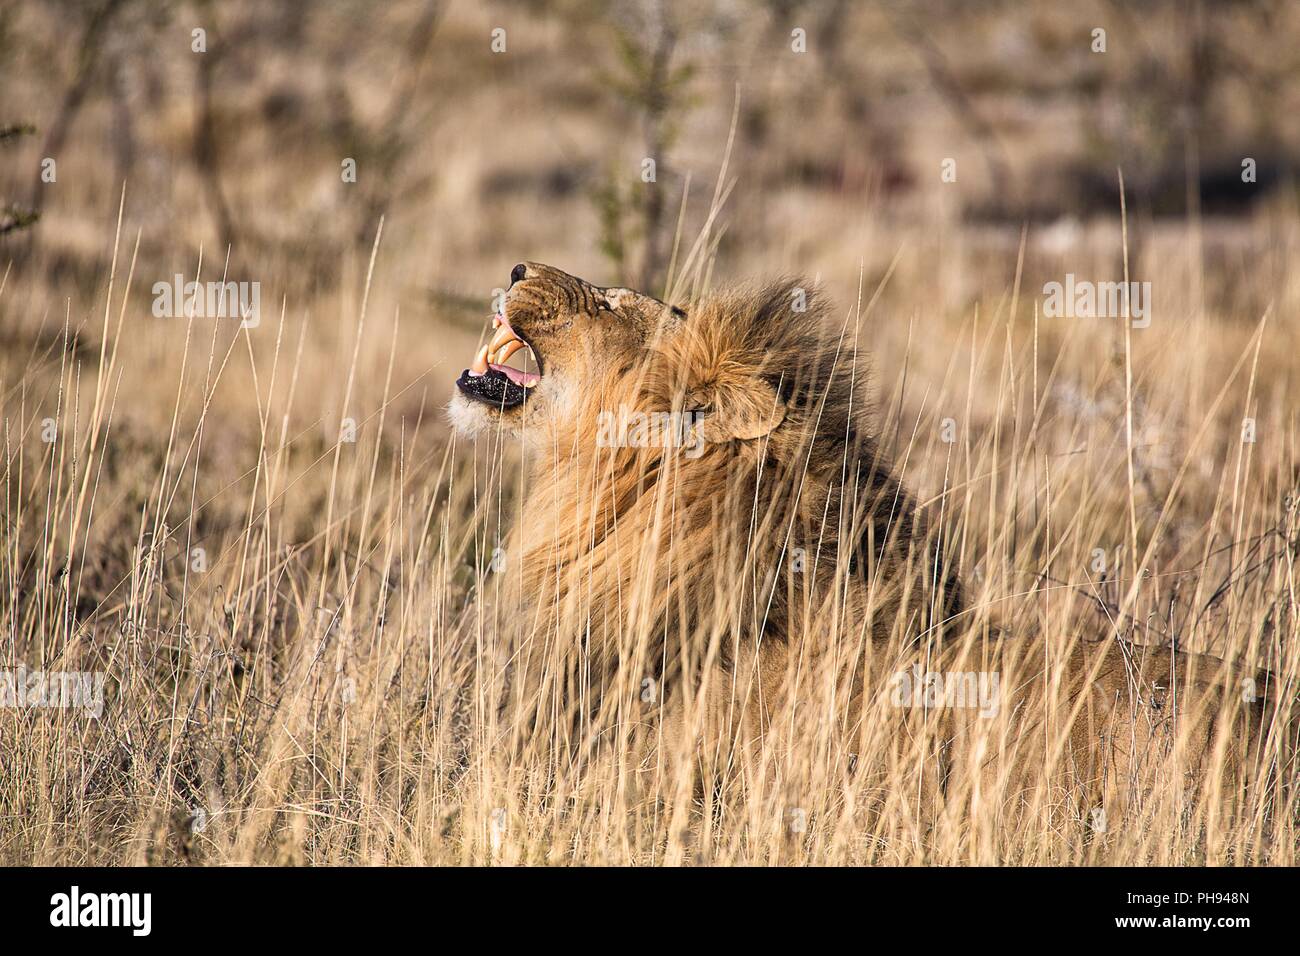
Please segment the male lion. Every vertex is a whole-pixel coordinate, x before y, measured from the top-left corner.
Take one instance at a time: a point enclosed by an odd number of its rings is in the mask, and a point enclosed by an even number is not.
[[[449,413],[460,431],[517,437],[531,464],[511,548],[512,692],[523,714],[574,717],[569,746],[621,721],[650,727],[647,758],[724,768],[778,735],[787,749],[830,740],[823,759],[852,769],[889,725],[895,757],[915,753],[919,793],[947,803],[993,799],[999,807],[1057,800],[1042,787],[1045,766],[1078,817],[1161,783],[1144,769],[1157,752],[1178,752],[1186,768],[1213,761],[1229,791],[1283,758],[1274,733],[1263,750],[1264,694],[1238,694],[1238,675],[1221,661],[1107,641],[1100,645],[998,637],[982,610],[970,608],[952,560],[954,548],[903,489],[868,429],[863,370],[816,290],[794,279],[713,294],[686,311],[627,288],[600,288],[545,264],[517,264],[491,339],[460,377]],[[963,709],[956,697],[912,707],[897,681],[918,661],[933,673],[996,675],[998,700]],[[518,353],[532,356],[531,370],[505,364]]]

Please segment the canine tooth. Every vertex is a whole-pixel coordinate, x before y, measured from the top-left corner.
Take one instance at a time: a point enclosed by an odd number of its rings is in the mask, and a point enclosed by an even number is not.
[[[482,375],[486,373],[488,369],[488,357],[489,353],[488,346],[483,346],[470,367],[470,371],[476,375]]]
[[[501,347],[510,342],[515,341],[519,341],[509,328],[504,326],[498,329],[498,330],[489,343],[489,352],[495,354]]]
[[[525,347],[523,342],[515,339],[502,346],[495,360],[497,364],[503,364],[516,352],[520,349]]]

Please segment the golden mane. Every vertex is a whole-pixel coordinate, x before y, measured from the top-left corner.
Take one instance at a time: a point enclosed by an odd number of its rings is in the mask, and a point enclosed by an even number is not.
[[[597,380],[575,416],[554,431],[532,464],[526,523],[517,533],[523,556],[518,598],[538,648],[579,653],[588,671],[606,681],[619,666],[663,681],[712,659],[728,666],[740,650],[763,641],[782,642],[828,625],[821,617],[848,612],[872,619],[872,637],[886,636],[901,627],[913,636],[959,611],[962,591],[940,541],[932,537],[869,434],[864,363],[831,319],[821,291],[789,277],[770,284],[729,289],[702,301],[628,362],[618,363]],[[608,434],[614,424],[651,415],[671,424],[651,435]]]

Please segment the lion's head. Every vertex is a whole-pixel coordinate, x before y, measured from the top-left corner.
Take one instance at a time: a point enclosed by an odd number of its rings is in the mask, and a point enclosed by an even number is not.
[[[558,436],[591,437],[621,428],[618,445],[628,445],[629,414],[671,415],[676,436],[662,436],[659,422],[650,422],[650,445],[693,448],[763,438],[785,420],[792,399],[806,412],[815,404],[850,402],[852,375],[830,388],[832,371],[820,298],[789,280],[761,290],[740,290],[715,296],[687,311],[630,288],[598,286],[547,265],[527,261],[514,267],[488,342],[458,378],[449,414],[460,431],[471,435],[489,428],[527,435],[546,447]],[[801,424],[783,430],[792,437],[808,437]],[[843,436],[843,429],[825,429],[827,437]]]
[[[526,261],[514,267],[498,313],[494,317],[491,338],[457,380],[457,393],[450,408],[454,423],[470,434],[488,426],[539,433],[577,420],[601,383],[635,365],[651,342],[680,325],[684,312],[648,295],[625,288],[597,286],[550,266]]]

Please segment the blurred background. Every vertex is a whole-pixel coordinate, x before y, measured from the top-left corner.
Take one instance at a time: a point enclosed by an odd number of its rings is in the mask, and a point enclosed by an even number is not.
[[[385,216],[383,287],[415,317],[467,308],[477,319],[516,259],[543,259],[591,279],[663,293],[679,219],[690,241],[705,220],[735,119],[715,277],[726,278],[774,269],[817,273],[843,293],[856,290],[861,263],[870,286],[902,249],[900,278],[891,295],[923,290],[927,310],[959,309],[1013,281],[1022,226],[1030,225],[1024,269],[1055,277],[1061,254],[1078,273],[1089,249],[1113,273],[1120,168],[1125,178],[1135,274],[1158,254],[1188,279],[1156,291],[1166,312],[1241,303],[1236,286],[1241,268],[1266,269],[1294,296],[1275,235],[1243,232],[1242,222],[1293,218],[1300,139],[1300,7],[1286,0],[1035,3],[1018,2],[791,0],[569,2],[145,2],[141,0],[7,0],[0,9],[0,199],[5,205],[1,254],[18,269],[39,265],[75,303],[103,282],[122,189],[127,236],[141,232],[137,274],[149,280],[195,270],[199,250],[234,277],[261,280],[264,303],[288,294],[300,308],[348,283]],[[1162,222],[1190,220],[1214,227],[1162,251]],[[56,182],[41,179],[43,158],[56,161]]]

